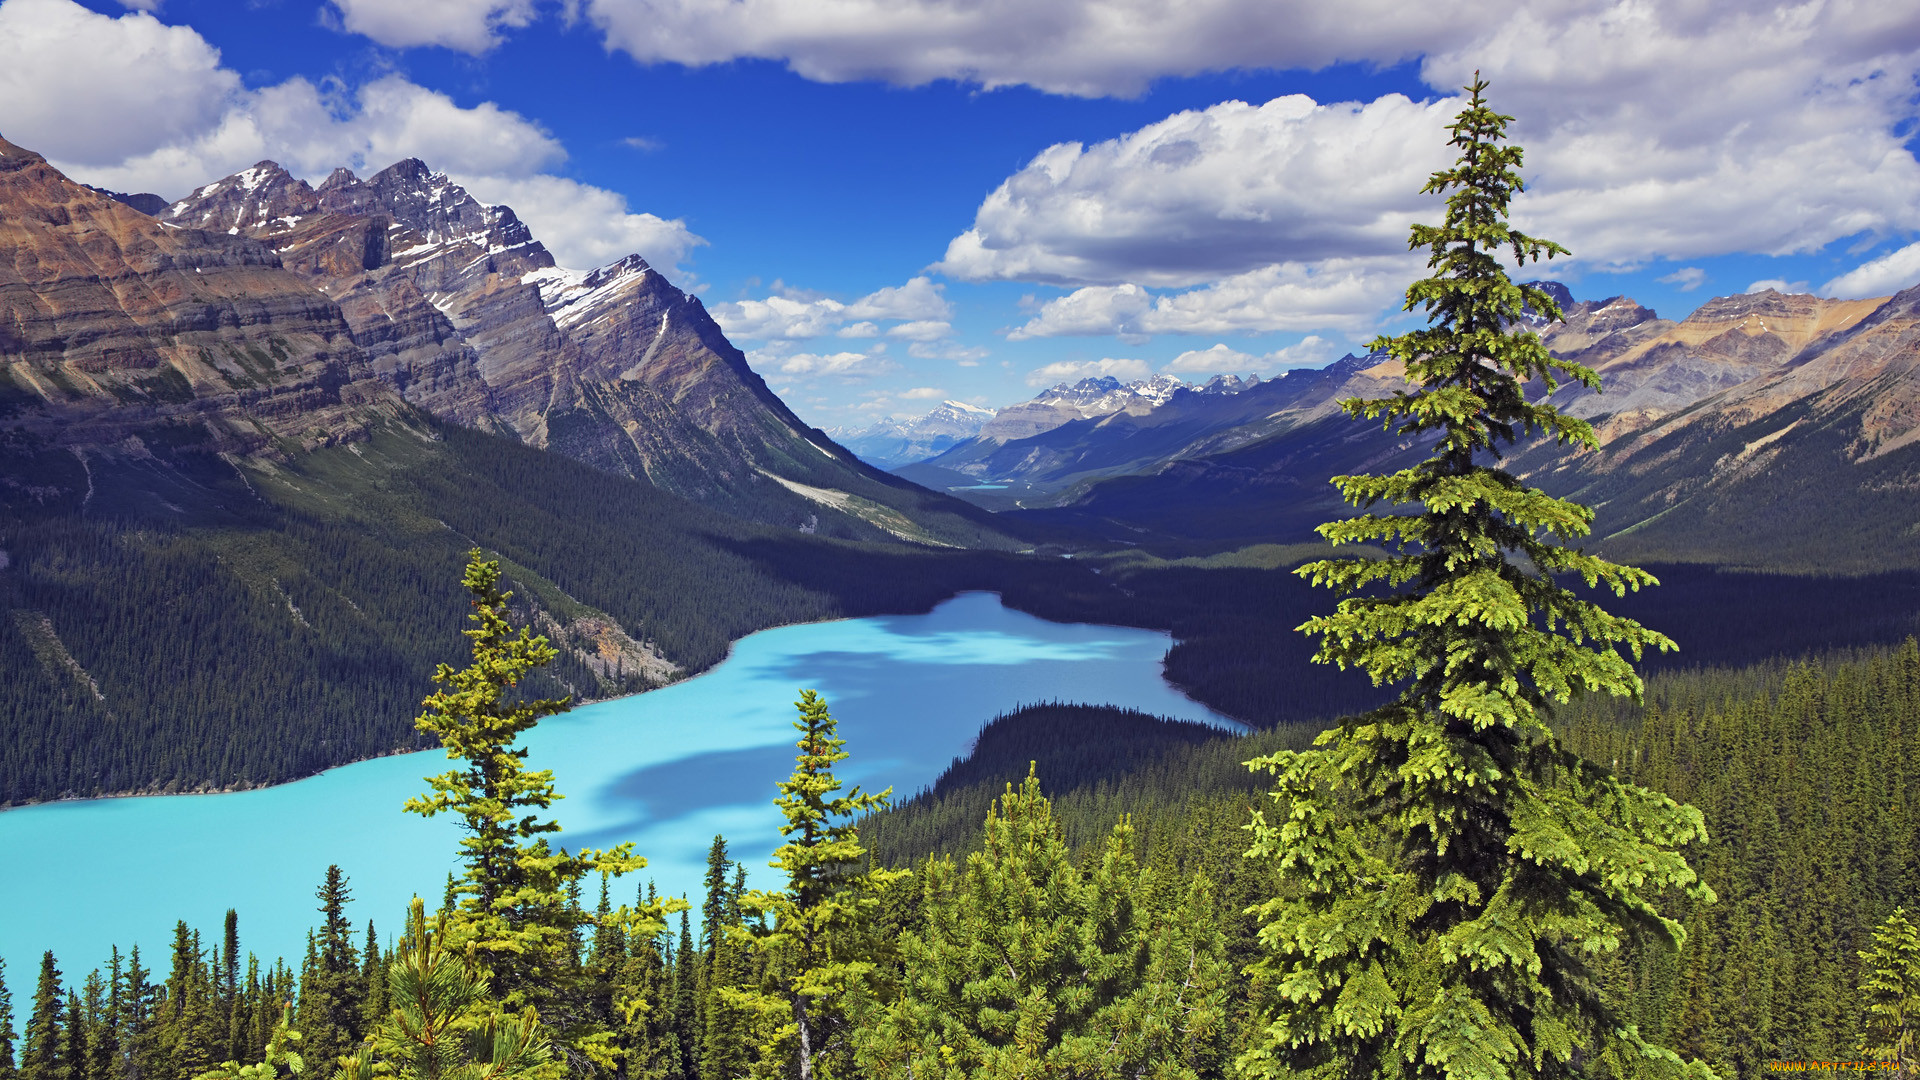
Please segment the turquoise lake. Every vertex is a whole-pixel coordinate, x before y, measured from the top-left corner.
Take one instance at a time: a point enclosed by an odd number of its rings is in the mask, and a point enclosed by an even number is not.
[[[777,876],[764,865],[779,842],[775,784],[791,772],[797,690],[815,688],[828,699],[852,757],[838,771],[843,781],[908,796],[931,783],[992,716],[1025,704],[1051,700],[1118,704],[1173,717],[1238,727],[1169,687],[1160,671],[1169,636],[1130,628],[1052,623],[1005,608],[992,594],[963,594],[922,615],[866,618],[777,628],[738,641],[726,661],[700,676],[651,693],[583,706],[545,721],[525,738],[531,768],[553,768],[563,799],[553,815],[565,826],[557,842],[576,849],[632,840],[651,865],[636,876],[668,893],[695,897],[711,838],[722,833],[757,887],[773,887]],[[315,915],[313,893],[331,862],[348,874],[354,899],[346,914],[361,930],[374,919],[384,940],[399,928],[409,896],[440,897],[459,835],[454,821],[403,814],[399,806],[449,765],[443,752],[429,751],[356,763],[279,787],[228,794],[72,801],[0,811],[0,949],[17,1002],[49,947],[70,978],[105,962],[110,945],[140,945],[144,963],[163,968],[174,921],[184,919],[212,944],[228,907],[237,908],[243,949],[297,964]],[[615,883],[617,902],[633,896],[634,876]]]

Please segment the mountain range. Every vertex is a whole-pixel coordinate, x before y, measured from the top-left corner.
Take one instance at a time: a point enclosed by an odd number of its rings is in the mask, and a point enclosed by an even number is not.
[[[1766,291],[1712,299],[1676,323],[1623,296],[1575,302],[1563,285],[1548,282],[1564,301],[1564,321],[1532,320],[1552,353],[1595,369],[1603,390],[1563,384],[1550,396],[1569,413],[1592,421],[1600,444],[1592,449],[1531,442],[1509,455],[1508,467],[1527,479],[1596,508],[1595,544],[1620,557],[1856,573],[1920,564],[1920,516],[1911,497],[1920,485],[1920,287],[1879,299],[1844,300]],[[1424,447],[1340,414],[1341,398],[1384,395],[1403,385],[1401,365],[1379,355],[1351,355],[1317,371],[1292,371],[1227,397],[1176,393],[1164,405],[1062,424],[1027,437],[963,444],[899,472],[970,498],[983,478],[1021,496],[1001,517],[1093,532],[1115,542],[1207,546],[1313,540],[1313,526],[1346,511],[1326,481],[1331,475],[1402,467],[1424,456]]]
[[[587,699],[654,686],[717,662],[734,639],[766,625],[915,608],[993,580],[979,560],[938,562],[933,551],[1021,547],[987,512],[874,469],[797,419],[749,368],[699,304],[636,257],[585,273],[560,269],[508,207],[487,207],[418,161],[405,161],[363,180],[341,169],[315,188],[266,161],[165,206],[78,185],[30,150],[0,140],[0,666],[0,804],[51,795],[267,783],[416,743],[409,719],[435,663],[457,658],[458,567],[471,546],[503,559],[520,614],[562,649],[542,688]]]

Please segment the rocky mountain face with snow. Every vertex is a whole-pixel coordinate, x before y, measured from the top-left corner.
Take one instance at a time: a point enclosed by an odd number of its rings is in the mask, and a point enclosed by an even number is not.
[[[895,480],[861,463],[800,421],[748,366],[697,298],[678,289],[637,255],[586,272],[562,268],[507,206],[484,206],[446,176],[411,158],[364,179],[340,168],[314,188],[269,161],[201,188],[163,211],[164,223],[252,239],[337,305],[375,373],[409,402],[441,418],[496,432],[745,516],[767,519],[852,517],[877,534],[952,541],[979,528],[951,519],[940,527],[902,526],[902,518],[941,513]]]
[[[36,154],[0,139],[0,283],[0,414],[9,433],[0,467],[0,498],[44,503],[70,491],[91,499],[97,464],[153,462],[187,453],[208,460],[273,457],[361,437],[374,425],[403,420],[410,410],[377,374],[340,309],[262,246],[231,234],[168,227],[106,195],[71,182]]]
[[[1538,325],[1552,352],[1593,368],[1602,378],[1602,393],[1564,384],[1553,397],[1567,412],[1593,421],[1601,446],[1591,450],[1535,442],[1508,455],[1507,468],[1553,492],[1595,507],[1594,546],[1623,559],[1719,562],[1790,569],[1853,572],[1920,565],[1920,516],[1912,495],[1920,489],[1920,286],[1885,299],[1845,300],[1764,292],[1712,299],[1676,323],[1625,297],[1576,302],[1564,295],[1565,322]],[[1239,418],[1215,414],[1216,426],[1167,452],[1099,474],[1085,466],[1121,457],[1109,447],[1150,447],[1154,427],[1172,430],[1184,395],[1115,433],[1098,424],[1070,425],[998,448],[992,467],[1054,470],[1075,482],[1036,492],[1019,515],[1129,540],[1307,541],[1317,523],[1348,512],[1326,481],[1335,474],[1400,468],[1424,456],[1426,447],[1336,413],[1339,398],[1387,393],[1402,383],[1400,364],[1377,356],[1347,358],[1318,373],[1291,373],[1232,399],[1248,410]]]
[[[905,419],[885,418],[861,428],[843,427],[826,430],[829,436],[865,461],[882,468],[911,463],[937,455],[959,442],[976,436],[983,426],[994,419],[995,411],[948,399],[922,416]]]
[[[363,180],[342,168],[314,187],[269,161],[207,185],[149,217],[118,196],[75,184],[29,151],[0,142],[0,264],[0,398],[16,429],[39,439],[40,464],[61,475],[107,457],[199,453],[250,459],[360,439],[375,425],[426,416],[503,435],[749,518],[854,537],[972,544],[997,535],[972,508],[931,495],[862,463],[797,419],[748,366],[701,305],[635,255],[589,272],[563,269],[507,206],[485,206],[421,161],[405,160]]]

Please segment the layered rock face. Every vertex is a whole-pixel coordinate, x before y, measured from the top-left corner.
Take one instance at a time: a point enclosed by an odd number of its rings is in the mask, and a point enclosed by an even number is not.
[[[405,409],[376,375],[338,307],[281,264],[273,250],[242,236],[168,225],[65,177],[38,155],[0,139],[0,297],[0,413],[8,427],[41,447],[73,454],[83,465],[93,456],[149,457],[158,441],[173,453],[268,455],[359,437],[369,425]]]
[[[726,503],[755,498],[770,472],[818,483],[820,470],[857,476],[861,467],[820,446],[731,345],[697,299],[674,287],[636,255],[587,273],[560,268],[509,208],[482,205],[447,177],[410,158],[363,180],[342,168],[313,188],[269,161],[204,187],[164,211],[165,222],[255,239],[337,304],[375,371],[413,404],[462,424],[487,428],[704,501]]]
[[[1656,318],[1653,312],[1624,297],[1572,305],[1565,324],[1547,327],[1542,338],[1555,354],[1591,367],[1602,376],[1604,393],[1595,394],[1580,387],[1565,387],[1554,400],[1572,415],[1599,420],[1599,435],[1609,442],[1682,411],[1717,394],[1772,375],[1821,338],[1847,330],[1873,312],[1882,300],[1833,300],[1807,295],[1786,295],[1771,291],[1710,299],[1679,324]]]

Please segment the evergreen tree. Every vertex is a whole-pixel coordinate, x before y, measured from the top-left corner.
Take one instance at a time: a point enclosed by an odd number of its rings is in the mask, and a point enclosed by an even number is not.
[[[13,1026],[12,996],[5,982],[5,959],[0,957],[0,1080],[17,1080],[18,1075],[15,1051],[15,1030]]]
[[[694,1080],[698,1075],[698,1036],[702,1028],[699,1003],[703,992],[703,959],[695,947],[688,912],[684,907],[680,913],[680,924],[677,947],[673,954],[672,1029],[675,1043],[680,1055],[677,1069],[673,1075],[683,1080]]]
[[[584,876],[597,871],[618,876],[645,865],[626,842],[606,852],[553,850],[547,839],[561,827],[542,815],[558,797],[551,770],[525,770],[526,749],[514,746],[521,732],[568,707],[565,699],[527,698],[515,693],[523,679],[558,656],[546,639],[509,626],[508,594],[500,589],[500,567],[473,549],[462,579],[472,602],[471,663],[462,670],[439,664],[433,679],[444,687],[427,698],[416,726],[438,737],[450,758],[463,759],[466,765],[428,779],[434,793],[409,800],[404,809],[427,816],[453,811],[463,819],[462,872],[452,891],[452,932],[461,951],[471,950],[506,1014],[535,1007],[560,1034],[571,1067],[614,1065],[608,1032],[593,1017],[575,951],[578,930],[584,918],[573,893]],[[668,906],[638,911],[623,906],[613,914],[630,932],[651,936],[663,926]]]
[[[795,771],[779,787],[775,804],[784,813],[783,842],[772,865],[786,872],[787,886],[781,893],[749,892],[740,900],[743,911],[762,920],[750,933],[750,943],[761,962],[761,986],[738,996],[738,1004],[772,1017],[772,1028],[758,1051],[763,1059],[783,1064],[790,1061],[799,1080],[830,1079],[848,1073],[841,1063],[846,1057],[850,1019],[846,996],[860,991],[874,967],[870,942],[860,932],[880,904],[874,890],[907,875],[867,866],[866,852],[859,842],[855,817],[884,806],[892,790],[864,795],[857,786],[844,795],[832,768],[848,757],[825,700],[812,690],[802,690],[795,727],[800,733]]]
[[[1873,946],[1859,953],[1864,972],[1859,992],[1865,1009],[1858,1046],[1861,1053],[1870,1058],[1897,1063],[1899,1074],[1904,1077],[1920,1073],[1920,930],[1907,920],[1903,908],[1899,908],[1873,933]]]
[[[389,1003],[387,995],[386,965],[382,957],[373,921],[367,923],[366,943],[362,952],[361,995],[363,1013],[361,1031],[370,1031],[384,1020],[389,1010]]]
[[[352,941],[352,928],[343,911],[352,898],[348,880],[338,865],[330,865],[315,895],[322,920],[314,939],[308,969],[302,973],[297,1021],[303,1038],[303,1055],[314,1061],[327,1064],[348,1053],[360,1040],[363,1029],[363,976],[359,955]]]
[[[116,1010],[114,1006],[112,989],[97,969],[89,972],[84,982],[83,1006],[86,1018],[85,1075],[93,1080],[118,1080],[119,1051]],[[117,967],[117,954],[114,961]]]
[[[68,990],[66,1012],[68,1020],[63,1036],[62,1059],[65,1066],[64,1080],[95,1080],[91,1067],[92,1062],[88,1050],[88,1031],[91,1019],[87,1014],[83,1000],[77,991]]]
[[[63,1080],[65,1069],[62,1050],[64,996],[60,981],[61,975],[51,951],[46,951],[43,956],[31,1011],[26,1027],[20,1073],[23,1080]]]
[[[728,872],[731,866],[725,836],[716,834],[710,846],[703,882],[704,894],[702,910],[701,951],[710,960],[722,937],[721,928],[729,921],[728,902]]]
[[[501,1015],[490,993],[486,972],[453,950],[449,912],[442,911],[434,925],[427,922],[424,903],[416,897],[410,906],[406,933],[394,950],[388,976],[393,1012],[372,1032],[372,1041],[333,1074],[335,1080],[370,1080],[380,1074],[407,1080],[515,1080],[553,1075],[551,1039],[531,1007],[516,1015]]]
[[[1507,227],[1508,200],[1521,189],[1521,149],[1503,143],[1509,119],[1487,108],[1479,78],[1451,130],[1461,155],[1454,167],[1432,175],[1424,191],[1449,195],[1444,226],[1413,226],[1411,246],[1428,248],[1433,275],[1409,287],[1406,308],[1425,307],[1430,326],[1372,344],[1404,365],[1410,391],[1342,403],[1349,415],[1377,419],[1414,442],[1436,440],[1426,462],[1390,475],[1334,478],[1355,506],[1418,506],[1418,513],[1371,513],[1320,527],[1332,544],[1396,541],[1400,553],[1389,558],[1316,561],[1298,573],[1356,596],[1301,628],[1322,638],[1316,661],[1363,668],[1376,684],[1401,687],[1397,701],[1323,733],[1319,751],[1277,754],[1251,763],[1276,773],[1277,823],[1256,814],[1254,855],[1276,859],[1286,884],[1261,910],[1268,953],[1256,970],[1272,989],[1264,1035],[1238,1062],[1249,1077],[1282,1077],[1289,1069],[1328,1068],[1348,1076],[1439,1077],[1472,1080],[1610,1072],[1683,1073],[1688,1068],[1617,1015],[1587,963],[1625,940],[1676,948],[1685,934],[1647,899],[1671,892],[1708,897],[1678,849],[1706,838],[1701,812],[1620,780],[1563,748],[1549,726],[1552,706],[1590,692],[1638,698],[1643,685],[1621,650],[1671,649],[1670,640],[1563,588],[1553,575],[1575,575],[1619,593],[1657,583],[1644,571],[1612,564],[1562,543],[1588,534],[1592,510],[1536,491],[1496,465],[1504,447],[1534,435],[1595,447],[1591,426],[1524,392],[1530,382],[1550,393],[1563,377],[1598,389],[1593,371],[1552,357],[1520,318],[1529,310],[1551,320],[1561,313],[1545,291],[1511,283],[1498,258],[1504,248],[1522,263],[1565,250]]]
[[[1131,899],[1139,890],[1128,825],[1117,825],[1093,874],[1081,875],[1035,777],[1030,774],[1020,788],[1008,787],[986,818],[983,850],[970,854],[963,874],[947,861],[930,861],[921,873],[925,895],[925,928],[902,936],[905,970],[901,994],[856,1039],[861,1070],[878,1080],[898,1078],[1086,1076],[1129,1073],[1141,1065],[1114,1056],[1133,995],[1140,989],[1145,945],[1132,917]]]

